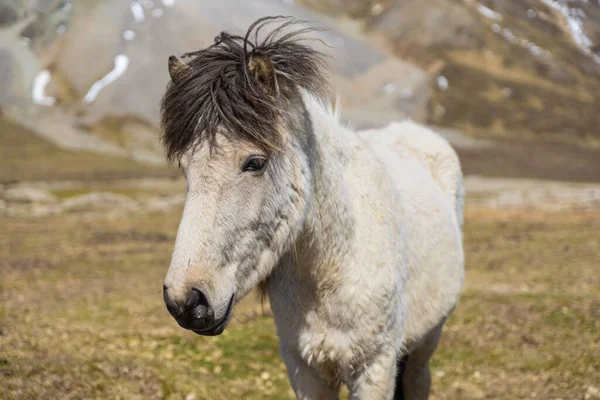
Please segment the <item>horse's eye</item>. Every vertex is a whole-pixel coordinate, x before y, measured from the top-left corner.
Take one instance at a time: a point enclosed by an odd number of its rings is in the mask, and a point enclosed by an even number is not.
[[[264,167],[266,163],[266,158],[260,156],[252,155],[254,156],[249,156],[245,161],[242,168],[242,171],[247,172],[252,172],[261,171]]]

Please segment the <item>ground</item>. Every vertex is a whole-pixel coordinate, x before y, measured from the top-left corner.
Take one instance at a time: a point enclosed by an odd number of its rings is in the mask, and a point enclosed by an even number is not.
[[[184,185],[176,170],[145,169],[124,160],[112,160],[92,154],[62,152],[14,127],[0,130],[0,145],[5,146],[0,158],[0,300],[0,399],[232,399],[284,399],[293,397],[279,353],[276,332],[268,307],[252,295],[236,307],[233,325],[217,338],[199,337],[178,327],[163,305],[161,290],[180,215]],[[465,232],[466,280],[462,299],[446,325],[440,346],[432,361],[433,399],[587,399],[600,398],[600,245],[600,185],[589,183],[582,184],[476,177],[468,177]],[[28,204],[28,191],[14,194],[21,188],[35,189],[43,204]],[[97,191],[112,193],[114,198],[102,197],[98,200],[76,201]],[[562,173],[549,165],[544,171]]]
[[[3,218],[0,223],[11,228],[1,230],[3,278],[0,344],[0,384],[6,399],[109,398],[171,399],[290,398],[291,394],[283,365],[279,357],[275,328],[266,306],[252,296],[237,308],[234,323],[223,335],[213,338],[200,337],[180,329],[168,314],[162,302],[161,289],[179,217],[179,209],[168,213],[103,216],[75,214],[38,218]],[[600,383],[600,274],[599,210],[548,212],[467,208],[465,230],[467,269],[465,289],[460,303],[448,322],[439,349],[432,361],[434,399],[520,398],[573,399],[592,398]]]

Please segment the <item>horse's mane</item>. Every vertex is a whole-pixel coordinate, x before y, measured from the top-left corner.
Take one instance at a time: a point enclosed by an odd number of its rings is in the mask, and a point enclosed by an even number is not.
[[[177,159],[197,140],[207,139],[214,146],[217,132],[221,126],[223,133],[254,142],[267,150],[277,149],[281,139],[278,127],[284,116],[280,97],[298,95],[298,90],[288,88],[301,87],[316,95],[323,96],[327,91],[327,83],[324,73],[325,69],[322,53],[301,42],[302,35],[319,29],[311,28],[299,28],[291,31],[299,22],[293,18],[278,16],[258,19],[249,28],[244,37],[223,32],[215,38],[215,43],[206,49],[184,54],[181,58],[194,57],[176,80],[169,83],[161,105],[162,140],[166,148],[168,159]],[[275,74],[277,82],[283,89],[278,96],[272,94],[250,69],[249,62],[252,57],[259,57],[269,61]],[[273,23],[278,23],[259,43],[259,34],[262,29]]]

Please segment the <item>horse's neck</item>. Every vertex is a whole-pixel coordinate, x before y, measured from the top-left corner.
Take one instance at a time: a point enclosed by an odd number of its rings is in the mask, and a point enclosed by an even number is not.
[[[312,194],[308,208],[304,227],[287,261],[293,267],[295,278],[316,290],[326,289],[322,284],[331,283],[343,275],[344,259],[351,254],[351,243],[354,227],[354,220],[351,207],[352,193],[344,178],[346,160],[351,159],[352,148],[343,137],[351,134],[341,127],[334,116],[313,100],[308,100],[306,105],[311,119],[315,140],[314,158],[312,169]],[[312,294],[320,298],[317,292]]]

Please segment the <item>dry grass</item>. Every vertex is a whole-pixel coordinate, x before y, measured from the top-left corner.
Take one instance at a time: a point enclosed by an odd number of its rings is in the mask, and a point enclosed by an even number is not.
[[[495,399],[540,398],[582,399],[589,385],[598,385],[600,379],[600,277],[597,272],[600,261],[600,245],[597,234],[600,228],[599,211],[555,213],[512,211],[468,210],[466,229],[467,279],[463,297],[456,311],[448,322],[439,350],[433,362],[435,394],[438,399],[487,398]]]
[[[2,293],[0,347],[0,386],[5,399],[110,398],[177,399],[288,398],[292,395],[278,351],[274,325],[255,299],[249,299],[237,308],[235,324],[218,338],[203,338],[180,330],[164,309],[160,291],[178,221],[178,213],[121,218],[68,216],[60,218],[1,220],[0,244],[3,288]],[[538,398],[582,399],[588,387],[600,383],[600,280],[597,269],[600,264],[600,212],[538,213],[468,210],[466,228],[467,280],[463,299],[448,323],[440,348],[433,361],[435,399],[467,399],[482,398],[509,399],[531,397],[534,392]]]
[[[61,149],[45,141],[26,129],[0,118],[0,183],[6,183],[22,181],[71,179],[94,180],[103,180],[121,178],[132,178],[148,176],[167,177],[179,176],[179,172],[173,168],[167,167],[156,167],[140,164],[126,158],[108,156],[85,152],[73,152]]]

